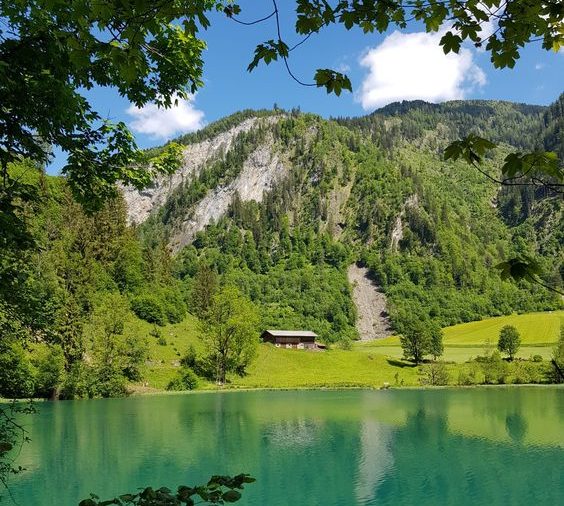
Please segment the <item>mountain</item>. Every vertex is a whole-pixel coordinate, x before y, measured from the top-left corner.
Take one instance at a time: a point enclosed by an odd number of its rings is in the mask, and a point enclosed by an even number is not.
[[[346,273],[352,263],[366,268],[376,287],[385,294],[392,326],[399,332],[414,318],[429,318],[443,326],[517,311],[547,310],[562,305],[558,298],[540,286],[519,286],[499,280],[493,267],[504,258],[523,253],[539,256],[546,284],[562,287],[562,198],[525,188],[517,191],[497,188],[466,164],[443,161],[442,150],[449,141],[473,132],[500,143],[499,149],[486,160],[487,168],[495,173],[510,150],[548,148],[562,152],[562,96],[549,108],[493,101],[455,101],[437,105],[418,101],[392,104],[361,118],[324,119],[297,111],[243,111],[175,141],[185,146],[182,163],[174,175],[157,179],[151,187],[141,192],[126,187],[123,192],[129,224],[134,224],[145,249],[164,243],[176,258],[176,275],[189,286],[202,264],[216,270],[223,283],[236,284],[262,307],[263,327],[306,327],[316,331],[328,342],[356,338],[357,312]]]

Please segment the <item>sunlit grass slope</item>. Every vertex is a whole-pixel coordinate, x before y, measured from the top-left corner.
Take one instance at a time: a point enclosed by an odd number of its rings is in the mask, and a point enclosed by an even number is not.
[[[332,388],[357,386],[372,387],[381,387],[385,381],[395,386],[395,384],[414,385],[418,382],[416,369],[400,361],[389,361],[382,354],[363,353],[355,351],[331,350],[323,352],[314,352],[299,350],[287,350],[264,344],[260,348],[258,359],[250,366],[247,377],[233,379],[233,386],[256,388],[292,388],[325,387]]]
[[[239,388],[304,388],[325,387],[329,388],[348,387],[381,387],[383,383],[411,385],[418,384],[416,369],[409,364],[394,360],[388,361],[381,353],[367,353],[355,351],[331,350],[324,352],[312,352],[301,350],[289,350],[277,348],[271,345],[261,344],[256,358],[245,377],[232,376],[228,387]],[[128,326],[128,332],[146,335],[149,346],[149,357],[144,379],[150,389],[164,389],[179,369],[179,361],[191,344],[199,351],[202,345],[198,337],[198,321],[193,317],[189,317],[181,323],[158,328],[167,345],[159,345],[157,339],[150,335],[153,326],[137,319],[132,320]],[[213,384],[201,380],[199,388],[214,388]]]
[[[313,352],[276,348],[271,345],[261,344],[257,358],[250,367],[245,377],[231,377],[228,387],[237,388],[297,388],[380,387],[385,382],[392,384],[418,385],[417,369],[400,360],[402,352],[398,337],[391,337],[386,339],[365,343],[358,343],[351,352],[335,349],[324,352]],[[522,346],[518,356],[524,358],[539,354],[545,359],[549,358],[560,331],[560,325],[564,320],[564,311],[547,313],[536,313],[495,318],[445,328],[445,347],[444,360],[462,362],[483,353],[488,339],[494,347],[501,328],[505,325],[516,325],[522,336]],[[149,344],[149,359],[145,372],[145,381],[151,389],[164,389],[179,369],[179,361],[191,344],[199,351],[202,345],[198,337],[198,320],[190,316],[181,323],[158,328],[167,344],[159,344],[156,337],[149,335],[154,326],[133,318],[128,327],[128,331],[146,336]],[[216,388],[213,384],[202,380],[199,388]]]
[[[456,325],[444,329],[444,340],[445,350],[443,358],[450,361],[462,362],[483,353],[488,343],[491,347],[496,345],[501,328],[506,325],[514,325],[521,334],[522,345],[517,357],[526,358],[538,354],[547,360],[551,355],[553,346],[558,340],[561,325],[564,324],[564,311],[553,311],[491,318],[480,321]],[[394,357],[401,357],[402,353],[398,336],[393,336],[388,338],[367,343],[359,343],[355,348],[360,351],[378,353]]]

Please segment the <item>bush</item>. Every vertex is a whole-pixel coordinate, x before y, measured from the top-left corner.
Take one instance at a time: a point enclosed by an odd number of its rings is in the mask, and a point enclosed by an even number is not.
[[[426,365],[420,366],[419,374],[420,376],[419,380],[422,385],[443,386],[449,384],[449,376],[447,368],[445,364],[441,362],[439,362]]]
[[[479,357],[476,359],[481,365],[484,375],[484,382],[487,384],[503,384],[506,382],[506,378],[508,371],[508,366],[506,362],[502,360],[500,353],[496,350],[491,355],[484,357]]]
[[[524,361],[515,362],[514,372],[513,370],[514,383],[518,384],[522,384],[533,383],[531,384],[545,383],[548,375],[548,368],[541,363],[528,362]]]
[[[543,361],[543,357],[540,355],[536,354],[532,356],[531,359],[534,362],[541,362]]]
[[[183,368],[183,370],[174,378],[170,381],[166,388],[167,390],[172,391],[176,391],[193,390],[197,388],[198,384],[198,377],[191,369],[187,368]]]
[[[353,347],[352,341],[350,339],[346,338],[338,341],[337,346],[340,349],[346,351],[351,351]]]
[[[467,386],[474,385],[475,383],[475,377],[473,378],[470,373],[463,369],[460,369],[458,373],[457,384],[460,386]]]
[[[158,325],[163,326],[166,322],[165,315],[161,301],[155,296],[151,294],[142,294],[133,298],[131,302],[131,308],[138,318],[142,319],[150,323],[154,323]]]

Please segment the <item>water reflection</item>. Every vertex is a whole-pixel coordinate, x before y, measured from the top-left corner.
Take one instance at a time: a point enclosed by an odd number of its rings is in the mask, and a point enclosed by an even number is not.
[[[73,505],[93,491],[108,497],[148,484],[171,486],[204,482],[211,473],[249,472],[259,480],[245,492],[243,505],[290,505],[475,504],[559,504],[564,494],[564,389],[518,388],[502,389],[364,392],[262,392],[186,395],[45,404],[29,421],[32,443],[24,448],[19,462],[30,470],[12,480],[12,492],[21,505],[48,506]]]

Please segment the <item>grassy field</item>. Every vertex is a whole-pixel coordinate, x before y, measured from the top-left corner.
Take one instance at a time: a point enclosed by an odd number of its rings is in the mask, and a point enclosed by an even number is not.
[[[479,355],[483,355],[488,346],[495,347],[502,327],[506,325],[514,325],[521,334],[522,345],[516,357],[521,358],[529,358],[534,355],[539,355],[546,359],[550,358],[553,348],[559,337],[560,327],[564,322],[564,311],[554,311],[542,313],[532,313],[520,315],[512,315],[487,319],[480,321],[456,325],[444,329],[444,342],[445,350],[443,358],[448,361],[462,362]],[[358,343],[355,347],[357,351],[368,353],[381,353],[387,356],[397,358],[403,356],[398,336],[392,337],[367,343]]]
[[[381,387],[385,382],[391,385],[403,384],[407,386],[419,384],[417,369],[401,359],[402,351],[397,336],[368,343],[357,343],[351,351],[334,349],[324,352],[314,353],[301,350],[286,350],[264,344],[260,344],[258,356],[249,369],[245,377],[232,377],[228,386],[232,388],[300,388]],[[558,338],[560,325],[564,320],[564,311],[548,313],[536,313],[495,318],[445,328],[445,360],[460,363],[484,353],[486,340],[490,340],[490,346],[495,346],[500,329],[505,325],[515,325],[521,333],[523,345],[517,357],[529,358],[533,355],[540,355],[545,359],[550,358],[554,344]],[[198,337],[198,320],[189,316],[182,323],[161,328],[160,332],[167,345],[159,344],[157,338],[150,335],[153,326],[136,319],[128,324],[128,332],[146,335],[149,345],[149,361],[146,369],[145,380],[147,389],[163,389],[179,370],[179,361],[191,344],[199,351],[202,346]],[[216,388],[213,383],[201,381],[200,388]],[[136,387],[143,392],[143,387]]]

